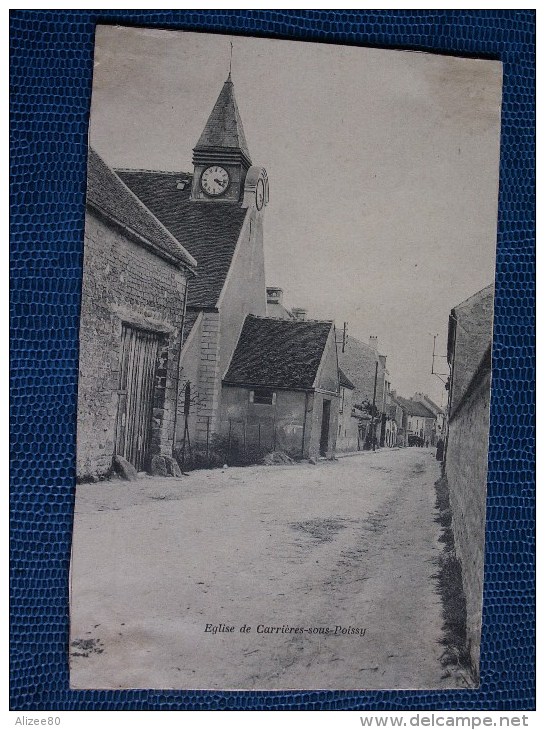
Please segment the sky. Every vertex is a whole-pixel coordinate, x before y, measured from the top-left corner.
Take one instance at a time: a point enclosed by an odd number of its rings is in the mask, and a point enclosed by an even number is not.
[[[405,396],[425,391],[440,405],[447,402],[443,383],[431,373],[434,334],[437,354],[445,354],[449,310],[493,281],[495,268],[502,63],[412,52],[149,29],[98,26],[96,40],[89,141],[111,166],[191,172],[193,150],[229,71],[230,40],[233,44],[232,80],[253,163],[267,168],[271,198],[264,215],[266,285],[283,287],[285,305],[307,308],[310,318],[334,319],[339,330],[347,321],[349,334],[366,342],[371,334],[378,337],[380,352],[386,355],[392,387]],[[445,373],[445,360],[436,359],[436,369]]]

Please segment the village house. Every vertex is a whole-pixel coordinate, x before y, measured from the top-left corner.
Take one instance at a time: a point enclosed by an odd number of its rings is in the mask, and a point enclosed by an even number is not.
[[[186,436],[195,453],[202,452],[219,432],[223,377],[229,366],[247,315],[266,316],[266,302],[263,241],[263,214],[268,201],[268,181],[265,169],[252,163],[235,97],[233,83],[230,75],[223,87],[193,151],[193,173],[140,170],[118,170],[120,177],[199,263],[198,275],[188,288],[186,325],[181,353],[176,441],[178,451],[186,446]]]
[[[77,480],[95,479],[110,474],[117,454],[138,471],[152,469],[154,458],[168,474],[177,470],[173,458],[179,361],[184,322],[184,303],[189,279],[193,277],[196,261],[180,243],[154,216],[106,164],[94,150],[89,149],[87,199],[80,329],[80,356],[77,429]]]
[[[338,428],[336,446],[337,451],[347,452],[360,450],[363,446],[365,429],[369,426],[370,419],[366,413],[354,406],[354,385],[339,367],[339,383],[340,391]],[[285,308],[283,300],[283,290],[278,287],[267,287],[267,316],[282,319],[306,321],[307,310],[300,307],[293,308],[291,311]],[[341,339],[337,343],[338,351],[342,343]]]
[[[264,453],[282,451],[295,458],[334,457],[338,432],[340,391],[334,323],[330,322],[259,317],[248,315],[223,381],[220,430],[221,446],[229,459],[238,458],[255,460]],[[345,391],[350,387],[346,382]]]
[[[396,402],[403,409],[404,415],[403,422],[404,426],[405,446],[432,444],[435,437],[435,424],[436,418],[434,413],[421,402],[410,399],[406,399],[396,395]]]
[[[385,445],[388,398],[390,387],[389,375],[386,365],[386,356],[379,354],[378,349],[378,338],[374,336],[369,337],[369,345],[347,334],[344,344],[344,349],[339,347],[339,365],[342,371],[350,380],[354,386],[353,401],[357,413],[370,415],[369,419],[360,418],[360,442],[363,447],[372,448],[371,423],[375,434],[375,446]],[[374,397],[376,411],[373,420],[371,411]]]
[[[442,408],[439,407],[426,393],[416,392],[413,397],[412,400],[420,402],[428,408],[435,416],[435,428],[432,445],[436,444],[439,438],[444,437],[445,431],[445,414]]]
[[[448,426],[444,465],[449,494],[456,555],[461,564],[463,585],[466,601],[468,647],[474,668],[478,672],[481,625],[484,559],[485,518],[490,410],[491,355],[493,316],[494,286],[490,285],[452,309],[449,319],[447,357],[451,372],[449,380]]]

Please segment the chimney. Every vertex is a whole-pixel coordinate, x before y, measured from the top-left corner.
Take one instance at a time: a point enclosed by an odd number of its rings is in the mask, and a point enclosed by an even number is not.
[[[307,312],[307,310],[303,308],[292,308],[291,312],[295,319],[303,321],[306,320]]]
[[[283,289],[276,287],[267,287],[266,291],[267,295],[267,303],[272,304],[278,304],[282,305],[283,295]]]
[[[370,336],[369,339],[369,345],[372,349],[377,350],[378,350],[378,337],[376,336]]]

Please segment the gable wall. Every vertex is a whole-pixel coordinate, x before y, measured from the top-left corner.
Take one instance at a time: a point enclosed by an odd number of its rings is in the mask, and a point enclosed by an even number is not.
[[[339,383],[338,366],[337,351],[335,341],[335,329],[332,328],[327,341],[315,384],[316,388],[325,390],[339,394]]]
[[[263,241],[263,213],[250,208],[239,238],[239,246],[232,263],[219,304],[220,315],[219,360],[220,378],[227,370],[237,343],[247,314],[266,316],[266,294]]]

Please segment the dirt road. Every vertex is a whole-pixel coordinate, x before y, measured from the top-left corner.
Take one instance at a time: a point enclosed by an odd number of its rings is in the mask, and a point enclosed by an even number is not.
[[[454,677],[444,677],[440,661],[442,630],[441,606],[433,577],[441,548],[439,527],[434,521],[434,483],[440,472],[431,450],[410,448],[365,453],[331,462],[195,472],[180,480],[146,478],[137,482],[115,482],[78,486],[73,551],[71,616],[72,686],[77,688],[334,689],[429,688],[455,686]]]

